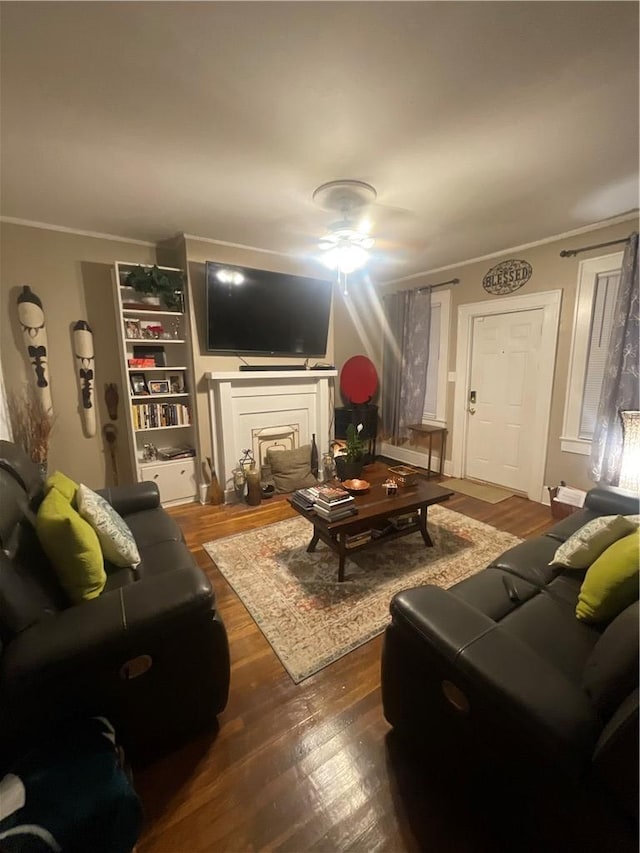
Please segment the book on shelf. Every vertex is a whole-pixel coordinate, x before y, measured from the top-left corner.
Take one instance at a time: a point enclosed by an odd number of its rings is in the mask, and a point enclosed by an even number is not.
[[[191,424],[190,411],[187,405],[175,403],[131,403],[133,425],[136,430],[143,429],[157,428],[169,426],[183,426]]]
[[[128,367],[145,368],[155,367],[155,362],[153,358],[128,358]]]
[[[176,460],[195,456],[195,448],[188,446],[178,446],[174,447],[157,448],[157,457],[162,460]]]
[[[372,537],[372,530],[368,529],[351,535],[345,538],[345,548],[354,548],[367,543],[371,541]]]
[[[156,367],[166,367],[167,365],[166,353],[163,346],[153,345],[155,346],[143,345],[133,345],[133,357],[136,359],[144,359],[151,360]],[[156,342],[150,341],[151,344]]]

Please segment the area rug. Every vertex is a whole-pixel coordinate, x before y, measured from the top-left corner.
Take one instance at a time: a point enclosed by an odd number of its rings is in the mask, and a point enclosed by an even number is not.
[[[445,486],[453,491],[472,497],[491,504],[495,504],[514,496],[513,492],[501,487],[476,482],[464,479],[446,479],[440,485]]]
[[[321,542],[314,553],[305,552],[312,535],[311,524],[299,517],[207,543],[203,546],[220,571],[238,595],[294,682],[298,683],[382,632],[389,621],[389,602],[394,594],[404,589],[429,583],[445,588],[479,571],[505,550],[521,540],[461,514],[436,505],[429,508],[427,525],[435,547],[426,547],[418,532],[354,555],[345,562],[345,581],[337,583],[338,556]]]

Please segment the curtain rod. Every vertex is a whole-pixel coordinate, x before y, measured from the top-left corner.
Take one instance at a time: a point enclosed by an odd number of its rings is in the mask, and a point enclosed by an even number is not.
[[[622,243],[627,243],[631,237],[628,237],[593,245],[577,249],[565,249],[560,252],[560,257],[572,257],[580,253],[587,251],[606,247]]]
[[[449,285],[456,285],[461,282],[459,278],[453,278],[453,279],[428,286],[424,286],[417,289],[417,292],[424,292],[424,291],[442,287]]]

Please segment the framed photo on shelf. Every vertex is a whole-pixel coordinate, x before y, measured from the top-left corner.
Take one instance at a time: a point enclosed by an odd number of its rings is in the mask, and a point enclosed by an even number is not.
[[[131,373],[130,378],[131,392],[133,396],[137,396],[148,395],[149,393],[144,373]]]
[[[170,384],[168,380],[150,380],[148,383],[149,392],[151,395],[156,394],[168,394],[170,391]]]
[[[177,374],[169,374],[168,380],[170,385],[170,389],[172,393],[185,393],[185,385],[184,378],[183,374],[179,373]]]
[[[128,318],[124,320],[125,330],[125,337],[128,339],[139,339],[142,337],[141,326],[141,321],[138,319],[132,319]]]

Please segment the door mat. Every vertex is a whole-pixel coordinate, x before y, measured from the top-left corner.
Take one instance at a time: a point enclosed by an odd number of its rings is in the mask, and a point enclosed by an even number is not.
[[[459,513],[434,505],[428,510],[428,528],[435,547],[426,547],[419,531],[348,557],[345,564],[345,582],[337,583],[338,556],[320,541],[314,554],[306,551],[312,535],[312,526],[303,518],[291,519],[203,544],[203,546],[222,574],[233,588],[263,633],[294,682],[298,683],[382,632],[389,622],[389,603],[394,594],[408,588],[428,583],[447,588],[485,568],[491,561],[521,540],[513,536]]]
[[[514,492],[508,490],[501,487],[479,483],[464,479],[449,479],[441,481],[441,485],[454,491],[480,500],[491,504],[495,504],[514,496]]]

